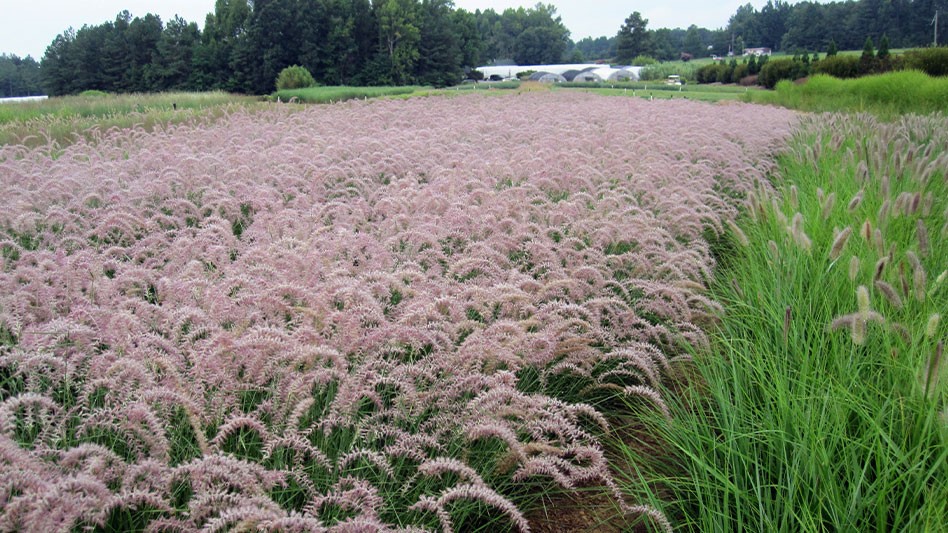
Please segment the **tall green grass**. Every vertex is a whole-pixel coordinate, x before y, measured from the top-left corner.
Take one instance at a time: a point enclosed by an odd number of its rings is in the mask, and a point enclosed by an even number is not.
[[[111,94],[90,91],[81,95],[50,98],[42,101],[18,103],[0,105],[0,124],[11,122],[21,122],[43,117],[72,118],[76,117],[89,118],[107,117],[116,115],[164,110],[172,111],[176,105],[177,110],[202,109],[236,103],[251,103],[259,100],[254,97],[242,96],[218,91],[214,92],[181,92],[137,94]]]
[[[805,111],[826,112],[842,111],[855,112],[870,112],[888,118],[908,113],[931,113],[948,111],[948,77],[932,77],[918,71],[902,71],[851,79],[843,80],[824,75],[813,76],[803,83],[779,82],[774,92],[761,92],[748,95],[747,100],[760,103],[768,103]]]
[[[195,120],[211,120],[224,114],[234,106],[242,107],[260,105],[256,97],[242,96],[221,92],[189,93],[185,92],[117,95],[98,92],[90,92],[75,96],[57,97],[42,101],[0,105],[0,144],[22,144],[32,147],[53,143],[63,146],[74,142],[77,138],[88,137],[96,131],[105,131],[113,127],[124,128],[141,125],[148,129],[161,125],[182,123]]]
[[[812,127],[795,139],[793,153],[782,159],[776,196],[764,188],[750,200],[749,216],[714,244],[720,267],[711,292],[726,308],[710,353],[695,353],[694,377],[672,403],[673,421],[654,420],[650,425],[653,440],[618,445],[633,466],[625,486],[638,497],[648,497],[686,531],[946,531],[948,518],[948,365],[942,355],[947,328],[940,314],[948,310],[948,223],[944,120],[909,117],[894,126],[863,116],[828,119],[834,127]]]

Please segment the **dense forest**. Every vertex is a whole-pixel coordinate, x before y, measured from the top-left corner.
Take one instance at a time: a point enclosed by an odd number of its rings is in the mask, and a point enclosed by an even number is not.
[[[868,36],[877,42],[885,34],[893,48],[920,46],[932,43],[932,19],[937,9],[948,16],[948,0],[864,0],[826,3],[770,1],[759,10],[748,3],[737,10],[725,28],[714,30],[698,27],[649,29],[639,12],[617,23],[617,35],[573,41],[553,5],[539,3],[531,8],[467,12],[454,6],[452,0],[217,0],[214,12],[207,15],[203,28],[177,17],[166,22],[151,13],[137,18],[124,10],[111,22],[64,31],[53,40],[41,61],[0,55],[0,94],[7,96],[35,94],[43,89],[50,95],[70,94],[92,89],[116,92],[217,89],[254,94],[271,93],[277,74],[288,65],[305,66],[319,83],[356,85],[421,84],[441,86],[456,83],[472,68],[489,63],[534,64],[601,60],[626,63],[643,56],[663,60],[739,52],[745,47],[768,47],[778,51],[825,51],[833,40],[840,49],[860,49]]]

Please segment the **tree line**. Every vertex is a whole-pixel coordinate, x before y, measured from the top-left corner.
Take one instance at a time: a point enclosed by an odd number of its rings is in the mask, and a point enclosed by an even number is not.
[[[29,96],[44,95],[42,80],[40,74],[40,64],[31,57],[21,58],[15,55],[0,54],[0,98]]]
[[[207,15],[203,29],[178,17],[165,24],[155,15],[134,18],[125,10],[112,21],[59,34],[48,48],[40,66],[50,95],[70,94],[90,89],[109,91],[219,90],[257,94],[272,92],[278,73],[287,66],[301,65],[310,71],[318,83],[357,85],[419,84],[442,86],[459,82],[466,71],[495,58],[523,64],[560,62],[569,46],[569,33],[552,5],[540,4],[530,8],[468,12],[454,7],[451,0],[217,0],[214,12]]]
[[[575,49],[584,56],[613,58],[619,63],[626,63],[637,57],[646,56],[661,60],[679,59],[684,54],[691,57],[724,56],[731,52],[740,55],[746,47],[763,48],[792,53],[799,51],[827,51],[833,41],[842,50],[856,50],[861,49],[868,37],[878,42],[886,35],[894,49],[923,46],[933,43],[934,35],[933,19],[936,11],[941,13],[939,34],[946,35],[944,22],[948,16],[948,0],[866,0],[820,3],[806,1],[794,4],[780,0],[770,0],[759,11],[749,3],[738,8],[726,27],[713,31],[693,25],[686,29],[648,29],[646,20],[637,11],[626,19],[616,36],[584,39],[575,44]]]
[[[281,69],[298,64],[309,70],[318,83],[357,85],[417,84],[441,86],[457,83],[474,66],[493,63],[538,64],[603,60],[627,65],[637,58],[671,59],[740,53],[745,47],[767,47],[777,51],[825,51],[833,41],[842,49],[859,49],[868,36],[878,41],[886,34],[894,49],[931,43],[934,11],[948,12],[948,0],[864,0],[829,3],[770,1],[759,10],[748,4],[739,8],[724,29],[712,30],[697,27],[648,29],[648,21],[635,11],[624,21],[616,35],[573,41],[553,5],[539,3],[531,8],[468,11],[454,7],[452,0],[217,0],[213,12],[207,15],[203,29],[179,17],[166,22],[151,13],[138,18],[123,10],[113,21],[64,31],[52,41],[40,63],[29,57],[0,56],[0,90],[4,96],[35,94],[39,85],[49,95],[72,94],[91,89],[113,92],[143,92],[177,90],[219,90],[256,94],[270,93]]]

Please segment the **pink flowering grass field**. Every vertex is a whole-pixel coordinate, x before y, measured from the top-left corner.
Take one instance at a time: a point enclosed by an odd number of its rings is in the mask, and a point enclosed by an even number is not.
[[[65,148],[0,146],[0,530],[59,531],[87,527],[165,531],[252,529],[271,531],[424,531],[530,530],[529,511],[544,496],[601,487],[625,519],[669,529],[660,511],[622,495],[605,455],[604,438],[611,433],[610,412],[622,404],[662,412],[667,408],[662,385],[694,348],[708,345],[706,330],[721,308],[705,294],[715,266],[708,238],[728,231],[747,192],[768,187],[765,180],[797,117],[777,108],[611,98],[555,91],[490,98],[467,96],[345,103],[297,110],[239,111],[209,126],[167,126],[154,132],[115,129]]]

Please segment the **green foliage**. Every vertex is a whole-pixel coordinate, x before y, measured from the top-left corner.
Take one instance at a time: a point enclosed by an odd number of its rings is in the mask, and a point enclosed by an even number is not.
[[[800,58],[778,58],[780,59],[770,60],[766,62],[761,69],[759,75],[759,83],[764,87],[772,89],[782,80],[795,80],[809,76],[809,65],[804,63]]]
[[[903,55],[904,67],[908,69],[918,70],[926,73],[932,76],[948,76],[948,46],[917,49],[908,51]]]
[[[631,60],[630,64],[633,66],[648,66],[658,64],[658,61],[652,57],[647,55],[638,55]]]
[[[826,54],[827,58],[837,56],[838,52],[838,48],[835,40],[831,39],[828,49]]]
[[[824,49],[829,38],[831,49],[858,49],[867,35],[891,35],[893,47],[917,46],[930,41],[931,12],[910,2],[787,3],[770,1],[758,11],[748,4],[738,8],[727,28],[712,31],[702,27],[647,29],[647,21],[634,12],[614,37],[584,38],[575,44],[553,5],[541,3],[529,8],[469,12],[446,0],[313,0],[301,3],[295,0],[219,0],[202,27],[177,17],[165,23],[152,13],[138,18],[123,10],[113,21],[62,32],[50,44],[41,62],[0,55],[0,94],[77,94],[90,88],[112,93],[207,90],[266,94],[282,69],[295,64],[307,68],[318,83],[328,85],[419,84],[441,86],[457,83],[466,69],[500,60],[515,61],[521,65],[614,58],[623,63],[635,63],[639,54],[665,61],[708,57],[709,51],[722,56],[732,49],[739,54],[745,45],[785,49]],[[863,72],[876,72],[898,67],[886,65],[884,46],[879,57],[866,62]],[[750,76],[757,73],[755,65],[749,65]]]
[[[317,85],[311,73],[304,67],[297,65],[284,68],[276,79],[276,87],[277,91],[307,88]]]
[[[47,144],[46,136],[61,148],[80,139],[93,140],[111,127],[127,128],[139,124],[150,130],[158,125],[179,123],[198,120],[212,120],[226,113],[231,106],[252,106],[258,102],[255,98],[218,92],[198,93],[127,94],[114,95],[92,90],[87,96],[54,97],[43,101],[0,105],[0,143],[23,144],[34,146]],[[37,135],[41,130],[45,135]]]
[[[592,60],[609,59],[615,56],[616,44],[616,36],[609,37],[602,36],[597,38],[586,37],[573,44],[573,50],[580,52],[585,60]]]
[[[739,64],[733,59],[730,63],[714,63],[703,66],[699,68],[695,71],[695,82],[700,83],[737,83],[750,74],[749,63],[743,63]]]
[[[630,16],[626,18],[617,35],[616,40],[616,62],[623,64],[632,64],[633,59],[639,56],[648,55],[651,51],[650,35],[647,29],[648,20],[643,18],[639,12],[635,11]]]
[[[818,118],[842,122],[841,127],[800,134],[779,167],[776,196],[762,188],[747,200],[750,211],[741,224],[742,235],[730,230],[726,243],[713,246],[725,267],[716,276],[712,296],[726,307],[711,353],[696,353],[692,388],[675,387],[671,421],[654,419],[648,441],[620,445],[633,468],[626,486],[634,498],[653,493],[653,503],[675,519],[677,531],[942,531],[948,517],[948,496],[947,365],[934,366],[945,327],[931,327],[930,317],[948,306],[944,280],[933,282],[920,298],[910,279],[905,291],[899,281],[909,252],[922,253],[917,223],[940,224],[948,197],[942,169],[923,177],[917,164],[903,164],[902,153],[891,151],[891,143],[907,142],[914,148],[924,146],[938,128],[937,119],[911,131],[902,128],[919,120],[914,117],[901,124],[882,124],[866,116],[858,119]],[[867,287],[867,313],[876,313],[882,322],[872,322],[861,345],[849,328],[832,329],[839,317],[859,318],[858,287]],[[921,264],[934,280],[948,262],[948,241],[927,244]],[[892,201],[903,193],[933,199],[931,209],[893,208]],[[896,307],[878,287],[879,280],[894,287],[903,300]],[[882,247],[860,235],[862,226],[881,231]],[[843,227],[854,231],[842,246],[837,241]],[[924,156],[929,163],[937,161],[941,145]],[[924,378],[931,371],[941,371],[941,380]],[[898,132],[880,140],[879,132]],[[891,257],[880,271],[879,260]]]
[[[826,55],[828,56],[814,66],[813,71],[815,73],[824,74],[842,79],[855,78],[860,76],[860,62],[858,57],[850,55]]]
[[[694,80],[696,71],[701,65],[688,62],[680,61],[670,61],[647,66],[640,73],[640,79],[644,81],[663,81],[670,75],[679,75],[684,80]]]
[[[788,82],[779,83],[774,92],[749,94],[748,98],[753,101],[771,103],[808,111],[837,111],[870,112],[887,117],[910,113],[925,113],[942,112],[948,108],[948,77],[932,77],[918,71],[903,71],[862,77],[857,79],[843,80],[824,75],[813,76],[805,84],[795,84]]]
[[[32,96],[44,95],[41,80],[40,64],[31,57],[21,58],[15,55],[0,54],[0,98]]]
[[[883,34],[882,36],[877,54],[877,58],[880,60],[884,60],[890,57],[889,43],[889,39],[887,35]]]
[[[304,103],[332,103],[355,99],[376,98],[388,96],[410,95],[424,88],[417,86],[389,87],[351,87],[339,86],[337,87],[312,87],[303,89],[278,91],[269,98],[273,101],[279,100],[285,102],[295,99]]]

